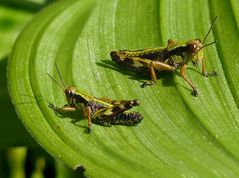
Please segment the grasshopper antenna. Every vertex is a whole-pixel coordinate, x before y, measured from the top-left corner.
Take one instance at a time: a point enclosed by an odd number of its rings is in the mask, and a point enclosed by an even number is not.
[[[57,85],[59,87],[62,89],[62,86],[51,76],[48,72],[47,74]],[[64,87],[63,90],[64,92]]]
[[[65,89],[66,87],[66,86],[63,79],[58,67],[56,63],[55,62],[55,66],[57,70],[57,72],[60,78],[61,82]]]
[[[202,42],[203,45],[204,43],[207,38],[209,34],[212,30],[214,26],[217,19],[217,16],[214,17],[216,18],[214,18],[210,28],[209,29],[204,38]],[[193,57],[197,55],[198,52],[204,48],[204,47],[209,46],[217,42],[216,41],[209,43],[202,46],[196,53],[196,55],[195,53]]]
[[[202,45],[204,43],[207,38],[209,34],[213,28],[217,19],[217,17],[216,15],[212,23],[210,28],[209,29],[202,42]],[[208,46],[208,45],[207,44],[207,46]]]
[[[213,42],[203,45],[200,49],[200,50],[205,47],[208,46],[209,46],[216,43],[216,41],[213,41]]]
[[[63,88],[63,92],[65,90],[66,86],[64,82],[58,67],[56,63],[55,64],[56,69],[61,81],[61,84],[59,84],[48,72],[47,74],[57,85],[58,87]]]
[[[216,41],[213,41],[213,42],[203,45],[194,55],[193,57],[197,55],[197,53],[203,49],[203,48],[211,45],[216,43]]]

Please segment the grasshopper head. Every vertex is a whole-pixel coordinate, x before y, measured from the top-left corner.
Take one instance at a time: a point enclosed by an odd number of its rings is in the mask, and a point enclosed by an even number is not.
[[[187,47],[188,60],[189,58],[192,61],[193,65],[197,67],[198,63],[200,63],[202,61],[203,57],[203,48],[207,46],[209,46],[215,43],[216,41],[206,44],[204,43],[206,40],[209,34],[212,30],[215,24],[215,22],[217,18],[217,16],[216,16],[213,21],[211,26],[205,36],[203,40],[202,41],[199,39],[195,39],[188,42],[186,47]]]
[[[68,86],[70,87],[66,87],[64,91],[67,101],[69,104],[73,103],[74,96],[76,91],[76,88],[72,86]]]
[[[188,52],[187,55],[188,53],[188,59],[190,59],[195,67],[200,63],[203,58],[203,49],[202,51],[203,44],[200,39],[196,39],[192,40],[188,42],[186,47]]]

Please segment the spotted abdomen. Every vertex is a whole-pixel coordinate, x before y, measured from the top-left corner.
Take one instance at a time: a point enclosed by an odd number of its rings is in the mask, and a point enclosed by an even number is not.
[[[116,125],[120,125],[133,126],[138,124],[143,120],[143,116],[140,113],[136,112],[123,112],[111,117],[97,117],[93,122],[100,125],[107,126]]]
[[[138,124],[142,121],[143,118],[141,114],[137,112],[122,112],[124,113],[120,113],[111,119],[111,121],[110,121],[112,125],[118,125],[116,124],[123,125],[132,126]]]

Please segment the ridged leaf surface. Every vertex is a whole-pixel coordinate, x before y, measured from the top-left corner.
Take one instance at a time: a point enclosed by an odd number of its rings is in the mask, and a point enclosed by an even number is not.
[[[238,12],[239,4],[236,0],[226,1],[193,1],[187,0],[159,1],[153,0],[149,1],[139,0],[135,1],[117,0],[99,0],[95,2],[86,0],[74,1],[67,1],[56,2],[42,11],[33,19],[23,31],[16,43],[13,50],[8,68],[8,77],[10,93],[17,112],[23,123],[38,143],[54,156],[65,161],[72,169],[82,164],[86,169],[87,175],[94,177],[188,177],[239,177],[239,154],[238,150],[239,136],[239,112],[238,108],[239,100],[239,79],[238,60],[239,52],[238,47],[239,39],[238,35],[239,19]],[[217,41],[216,45],[204,48],[207,69],[217,71],[219,76],[211,78],[206,78],[201,75],[199,68],[194,68],[191,64],[187,72],[189,77],[197,86],[199,90],[199,97],[193,97],[190,93],[190,88],[177,72],[160,75],[156,85],[144,88],[139,87],[147,77],[140,76],[117,67],[111,60],[109,54],[111,50],[126,49],[136,49],[165,46],[168,39],[172,38],[177,41],[185,41],[196,38],[203,39],[210,26],[212,18],[219,16],[215,27],[206,42]],[[46,74],[50,73],[58,82],[60,80],[53,63],[58,65],[63,78],[66,83],[94,96],[116,99],[139,99],[141,104],[133,110],[143,113],[144,119],[139,125],[132,127],[121,126],[105,127],[93,124],[93,131],[90,135],[85,132],[87,122],[80,112],[72,115],[61,117],[53,112],[48,106],[49,102],[59,106],[66,104],[64,93]]]

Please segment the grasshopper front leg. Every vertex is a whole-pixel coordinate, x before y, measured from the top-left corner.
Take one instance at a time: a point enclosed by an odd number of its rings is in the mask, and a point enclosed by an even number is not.
[[[54,106],[54,105],[50,103],[48,106],[56,112],[59,113],[70,112],[74,112],[79,108],[72,106],[68,105],[64,105],[64,106],[59,108]],[[87,117],[88,121],[88,125],[87,129],[88,133],[90,133],[92,125],[91,122],[91,111],[92,113],[90,106],[88,106],[84,108],[83,111],[84,116]]]
[[[155,68],[156,70],[167,71],[171,71],[175,70],[175,67],[172,66],[161,62],[159,61],[153,61],[149,60],[151,61],[150,64],[150,73],[152,81],[153,82],[149,83],[146,82],[141,86],[144,87],[148,85],[155,84],[157,79],[155,72]]]
[[[156,83],[157,77],[155,71],[155,70],[168,71],[172,71],[176,69],[176,68],[172,66],[159,61],[155,61],[143,58],[135,57],[127,57],[127,60],[131,60],[133,62],[131,63],[138,62],[149,68],[150,75],[151,77],[151,81],[150,81],[143,83],[141,87],[143,88],[150,85],[154,85]]]
[[[206,77],[213,76],[217,76],[217,72],[214,71],[210,72],[206,72],[206,69],[205,60],[206,59],[202,58],[202,75],[204,75]]]
[[[180,73],[183,79],[187,81],[187,82],[192,88],[192,95],[194,96],[198,96],[198,92],[195,85],[187,78],[186,73],[187,68],[187,64],[184,64],[181,68]]]
[[[49,103],[49,105],[48,106],[56,112],[58,113],[65,112],[73,112],[77,110],[77,108],[73,106],[65,105],[64,106],[59,108],[54,106],[53,104]]]

